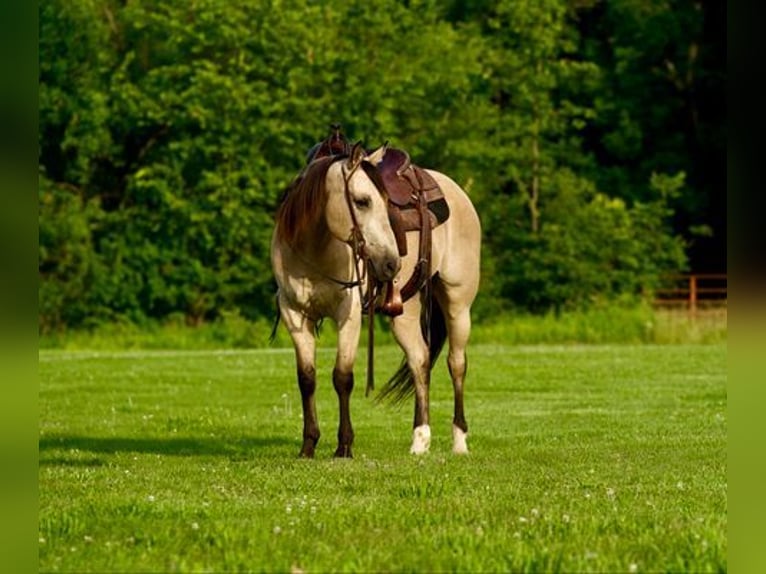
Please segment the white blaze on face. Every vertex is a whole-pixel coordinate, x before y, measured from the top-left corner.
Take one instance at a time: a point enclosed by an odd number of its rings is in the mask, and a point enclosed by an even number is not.
[[[429,425],[422,425],[415,428],[413,432],[413,440],[410,453],[419,455],[428,452],[430,446],[431,434]]]

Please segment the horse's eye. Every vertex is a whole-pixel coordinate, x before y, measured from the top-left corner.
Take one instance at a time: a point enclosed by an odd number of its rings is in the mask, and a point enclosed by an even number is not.
[[[371,201],[369,197],[363,197],[359,198],[354,198],[354,203],[358,209],[366,209],[370,207],[371,203]]]

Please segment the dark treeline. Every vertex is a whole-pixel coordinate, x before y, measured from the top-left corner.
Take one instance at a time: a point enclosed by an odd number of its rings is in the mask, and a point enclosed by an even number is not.
[[[252,319],[273,313],[273,287],[268,252],[274,206],[282,190],[300,168],[308,148],[327,133],[328,123],[341,122],[347,135],[374,148],[386,140],[409,151],[416,163],[448,173],[469,192],[481,216],[484,232],[482,289],[477,308],[478,318],[506,310],[549,311],[646,296],[669,271],[725,271],[725,3],[641,0],[355,1],[332,3],[290,1],[166,0],[162,2],[102,0],[40,0],[39,88],[40,328],[85,327],[106,321],[179,318],[195,324],[234,311]]]

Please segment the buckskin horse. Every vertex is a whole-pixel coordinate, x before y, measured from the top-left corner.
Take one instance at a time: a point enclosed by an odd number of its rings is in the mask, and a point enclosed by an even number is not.
[[[303,413],[303,441],[299,456],[313,458],[320,434],[315,403],[316,375],[315,363],[315,329],[324,318],[331,318],[338,327],[337,351],[332,380],[339,399],[339,421],[336,457],[351,457],[354,434],[350,413],[350,397],[354,384],[354,365],[365,311],[369,316],[368,393],[372,387],[372,328],[375,311],[390,315],[393,335],[405,354],[405,360],[377,397],[400,401],[414,393],[415,407],[411,453],[426,454],[430,445],[429,391],[431,370],[445,342],[449,341],[448,366],[454,389],[453,453],[468,453],[466,439],[468,429],[464,414],[463,391],[466,368],[466,351],[471,325],[470,309],[478,290],[481,231],[478,215],[465,192],[447,175],[410,164],[408,153],[384,145],[368,154],[359,142],[351,147],[335,125],[333,133],[310,151],[307,164],[286,189],[278,206],[271,248],[272,267],[277,284],[278,315],[288,330],[294,346]]]

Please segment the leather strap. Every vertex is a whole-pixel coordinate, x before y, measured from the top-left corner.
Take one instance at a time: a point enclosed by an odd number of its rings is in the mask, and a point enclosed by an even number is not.
[[[367,383],[365,393],[366,398],[374,388],[374,332],[375,300],[376,296],[375,289],[375,283],[372,279],[372,275],[371,263],[368,258],[368,268],[367,272],[369,280],[368,283],[368,299],[367,303],[368,325],[368,339],[367,362]]]
[[[412,275],[401,291],[402,300],[406,301],[419,292],[430,277],[431,233],[431,229],[425,194],[421,193],[418,196],[418,202],[417,207],[421,220],[419,239],[418,261]]]

